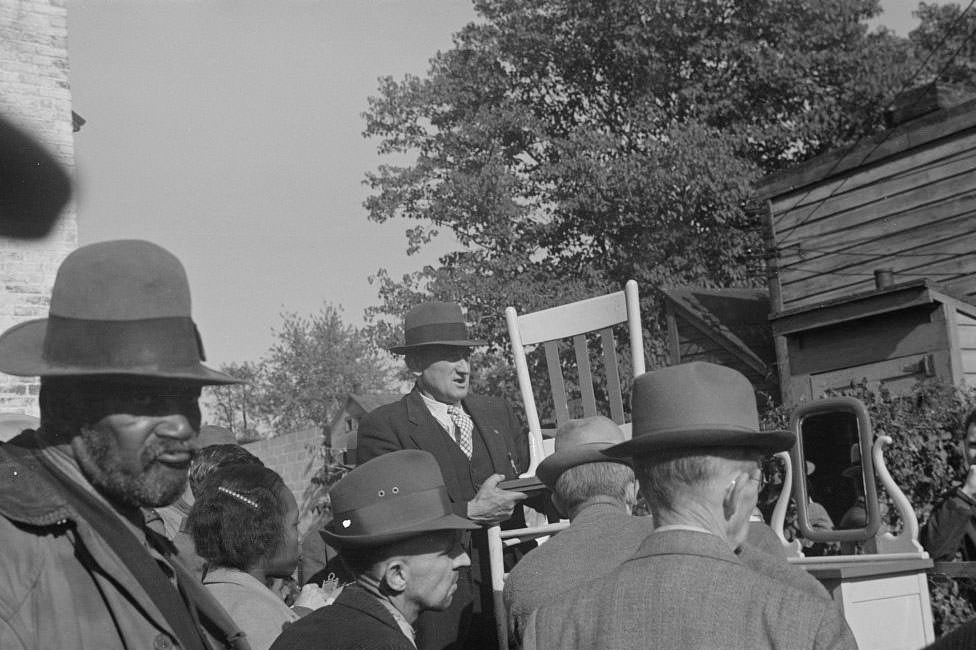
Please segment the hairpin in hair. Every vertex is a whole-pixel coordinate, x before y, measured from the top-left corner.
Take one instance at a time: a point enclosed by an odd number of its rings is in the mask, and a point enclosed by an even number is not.
[[[220,485],[217,490],[240,501],[245,504],[257,510],[261,509],[258,503],[252,499],[245,496],[237,492]]]

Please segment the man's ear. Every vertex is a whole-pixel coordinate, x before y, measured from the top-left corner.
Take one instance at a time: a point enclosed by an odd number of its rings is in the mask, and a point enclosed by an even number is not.
[[[421,360],[416,352],[411,351],[406,353],[404,357],[405,364],[410,371],[419,375],[423,370]]]
[[[639,481],[636,478],[625,486],[625,504],[630,512],[632,512],[637,503],[637,501],[639,490]]]
[[[402,558],[392,558],[385,566],[383,572],[383,581],[390,590],[398,594],[405,591],[409,578],[409,568],[406,563]]]
[[[743,499],[746,491],[749,487],[750,480],[748,472],[738,472],[731,482],[726,488],[723,497],[723,513],[726,521],[730,520],[740,509],[744,507]]]

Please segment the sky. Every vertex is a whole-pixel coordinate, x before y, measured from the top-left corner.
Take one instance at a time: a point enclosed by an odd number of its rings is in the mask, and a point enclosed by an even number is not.
[[[453,34],[476,16],[469,0],[67,0],[73,110],[88,121],[75,137],[79,244],[118,238],[148,239],[168,248],[184,262],[190,280],[194,312],[211,364],[257,360],[269,349],[282,312],[312,314],[327,302],[343,307],[346,322],[361,326],[364,308],[379,302],[368,276],[385,267],[396,276],[422,268],[455,245],[447,234],[416,256],[406,256],[405,221],[377,224],[366,219],[364,173],[377,167],[376,142],[362,137],[368,96],[376,94],[379,76],[424,75],[432,55],[451,46]],[[878,22],[904,36],[915,24],[909,0],[882,0],[885,12]]]

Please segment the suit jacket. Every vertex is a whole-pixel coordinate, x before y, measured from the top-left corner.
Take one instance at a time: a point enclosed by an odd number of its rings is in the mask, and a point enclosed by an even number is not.
[[[780,650],[827,649],[857,650],[856,643],[836,604],[746,567],[721,538],[702,532],[679,530],[655,532],[644,541],[636,555],[612,573],[587,584],[558,602],[543,607],[530,616],[526,626],[523,649],[585,649],[619,650],[652,646],[664,650],[708,650],[720,648],[776,649]]]
[[[453,510],[461,516],[466,516],[468,502],[475,496],[478,486],[493,473],[503,474],[508,478],[515,478],[528,467],[528,439],[507,403],[499,398],[470,395],[461,403],[476,426],[474,436],[480,436],[481,445],[474,440],[475,454],[486,453],[488,458],[468,460],[451,437],[430,413],[415,387],[411,392],[397,402],[379,407],[361,419],[357,435],[357,460],[361,463],[385,453],[402,449],[421,449],[434,455],[442,471]],[[483,460],[487,471],[484,475],[471,475],[473,460]]]
[[[531,612],[586,582],[610,573],[635,553],[643,541],[653,530],[653,520],[649,517],[640,517],[629,515],[620,503],[608,499],[584,507],[573,519],[569,527],[529,553],[516,564],[507,577],[503,593],[512,639],[519,639],[526,620]]]
[[[371,595],[355,583],[345,587],[333,604],[314,611],[285,629],[271,646],[271,650],[415,650],[414,646],[399,628],[392,615]]]

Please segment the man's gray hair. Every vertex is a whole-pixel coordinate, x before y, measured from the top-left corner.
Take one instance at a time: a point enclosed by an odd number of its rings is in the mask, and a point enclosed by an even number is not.
[[[610,497],[622,503],[627,502],[626,486],[635,480],[634,471],[627,465],[617,462],[591,462],[572,467],[562,472],[557,479],[553,488],[554,494],[568,515],[572,513],[587,500],[599,496]]]
[[[634,470],[640,483],[642,493],[650,506],[653,515],[666,511],[674,511],[676,506],[683,498],[700,496],[712,480],[727,472],[738,469],[748,472],[764,454],[760,449],[744,447],[738,448],[675,449],[656,453],[652,456],[635,458]]]

